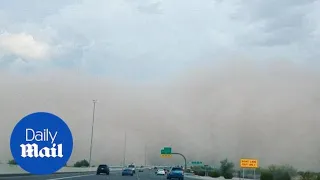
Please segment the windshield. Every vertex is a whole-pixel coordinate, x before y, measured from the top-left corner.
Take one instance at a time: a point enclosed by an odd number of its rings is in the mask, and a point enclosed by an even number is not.
[[[320,145],[320,0],[48,0],[0,0],[0,172],[12,172],[23,173],[27,170],[35,171],[28,174],[55,173],[59,168],[68,171],[96,170],[110,172],[110,179],[114,180],[114,169],[118,173],[129,167],[133,173],[142,174],[141,180],[148,179],[149,167],[154,176],[158,169],[168,168],[165,173],[176,172],[193,173],[198,176],[244,177],[259,179],[263,175],[275,177],[279,174],[289,174],[293,179],[300,178],[304,172],[312,174],[311,180],[320,176]]]
[[[184,171],[180,168],[172,168],[172,171]]]

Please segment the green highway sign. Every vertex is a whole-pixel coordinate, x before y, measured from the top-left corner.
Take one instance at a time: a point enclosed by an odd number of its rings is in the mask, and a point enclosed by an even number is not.
[[[161,149],[161,157],[165,158],[169,158],[172,157],[172,148],[170,147],[163,147],[165,148]]]
[[[161,154],[171,154],[172,149],[170,148],[172,147],[165,147],[161,150]]]
[[[203,163],[200,161],[194,161],[190,163],[193,163],[191,164],[197,165],[201,165]]]

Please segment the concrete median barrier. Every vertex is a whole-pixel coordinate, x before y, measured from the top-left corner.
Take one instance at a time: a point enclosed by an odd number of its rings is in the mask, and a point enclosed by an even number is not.
[[[9,176],[19,176],[30,175],[29,173],[25,171],[17,165],[14,165],[0,164],[0,177]],[[96,171],[97,167],[88,167],[83,168],[69,167],[64,167],[57,172],[58,173],[81,173],[92,172]],[[110,166],[110,170],[113,171],[119,171],[123,168],[120,166]]]

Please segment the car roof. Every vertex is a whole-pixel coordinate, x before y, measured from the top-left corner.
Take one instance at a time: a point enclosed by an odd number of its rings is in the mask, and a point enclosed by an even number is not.
[[[105,164],[101,164],[98,166],[108,166]]]

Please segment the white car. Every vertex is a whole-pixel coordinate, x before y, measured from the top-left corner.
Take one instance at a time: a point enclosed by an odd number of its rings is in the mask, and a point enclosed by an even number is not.
[[[163,169],[159,169],[159,171],[158,169],[156,174],[159,175],[165,175],[166,173]]]
[[[132,164],[127,167],[130,168],[133,172],[134,174],[135,172],[135,165]]]

